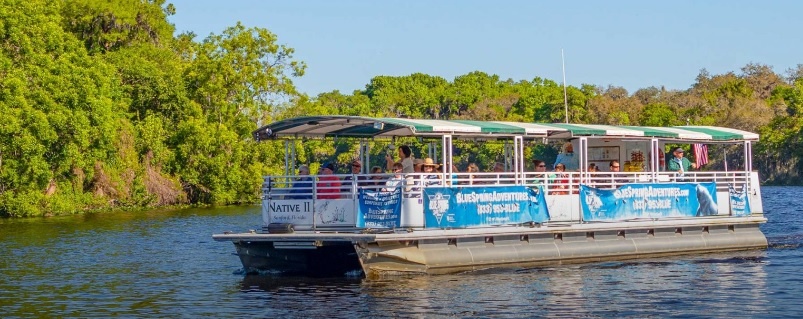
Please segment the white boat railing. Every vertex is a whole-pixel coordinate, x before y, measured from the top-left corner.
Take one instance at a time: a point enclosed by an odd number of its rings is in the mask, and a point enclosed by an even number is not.
[[[727,193],[730,187],[746,185],[748,190],[753,188],[749,172],[739,171],[694,171],[683,174],[668,172],[649,173],[643,172],[573,172],[559,173],[555,172],[537,173],[533,172],[517,173],[499,172],[436,174],[416,173],[403,175],[398,187],[402,188],[402,214],[423,214],[422,195],[423,189],[433,187],[488,188],[518,185],[542,189],[547,200],[553,198],[563,203],[579,202],[580,184],[602,189],[614,189],[626,184],[641,183],[698,183],[715,182],[718,194]],[[356,227],[356,218],[360,189],[390,192],[395,186],[388,186],[388,181],[395,178],[393,174],[338,174],[326,176],[332,181],[321,181],[318,176],[308,176],[309,180],[297,180],[298,176],[265,176],[263,185],[263,215],[267,214],[264,207],[272,202],[292,203],[297,201],[304,202],[312,211],[312,221],[305,221],[310,228]],[[317,205],[335,200],[342,206],[343,216],[335,217],[320,216],[314,213]],[[574,222],[583,222],[576,214],[567,221]],[[266,224],[270,222],[269,218],[263,216]]]

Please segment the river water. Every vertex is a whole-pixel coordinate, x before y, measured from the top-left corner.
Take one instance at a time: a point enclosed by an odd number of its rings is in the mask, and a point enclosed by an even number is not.
[[[58,317],[95,318],[302,318],[358,318],[381,317],[408,318],[647,317],[717,318],[724,317],[751,317],[798,318],[803,312],[803,187],[763,187],[765,214],[770,221],[762,227],[771,244],[767,250],[537,268],[501,269],[440,276],[424,276],[368,281],[358,277],[326,278],[281,277],[266,275],[244,275],[231,243],[212,241],[211,234],[228,230],[242,231],[260,228],[259,206],[103,214],[24,220],[0,220],[0,318],[43,318]]]

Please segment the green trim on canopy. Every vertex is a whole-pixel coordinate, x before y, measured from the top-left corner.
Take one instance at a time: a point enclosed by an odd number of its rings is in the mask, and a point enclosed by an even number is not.
[[[470,125],[479,126],[482,133],[494,133],[511,134],[522,135],[527,133],[525,129],[521,127],[508,124],[501,122],[485,121],[463,120],[455,120],[452,122],[456,122]]]
[[[379,118],[382,122],[394,124],[401,126],[406,126],[411,127],[413,131],[432,131],[433,127],[429,125],[425,125],[412,121],[408,121],[404,119],[390,118]]]
[[[607,131],[597,128],[595,128],[594,125],[581,125],[573,124],[551,123],[538,123],[538,124],[568,131],[573,136],[590,136],[605,135]]]
[[[699,141],[750,141],[759,139],[759,134],[728,128],[705,126],[651,127],[550,123],[524,123],[497,121],[451,120],[390,118],[376,118],[353,116],[308,116],[286,119],[264,126],[254,132],[255,139],[260,140],[277,138],[322,137],[341,137],[364,138],[413,136],[436,137],[449,134],[457,138],[509,138],[513,137],[563,139],[582,137],[597,138],[626,138]]]
[[[753,136],[756,141],[758,138],[758,134],[732,129],[716,127],[706,126],[680,126],[679,128],[692,131],[699,132],[705,134],[710,135],[712,140],[716,140],[720,141],[727,140],[737,140],[742,139],[749,140],[753,139]]]

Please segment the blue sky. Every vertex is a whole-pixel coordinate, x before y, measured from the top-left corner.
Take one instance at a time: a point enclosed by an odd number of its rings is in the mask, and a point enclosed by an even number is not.
[[[212,33],[218,34],[239,20],[247,27],[263,27],[276,34],[280,43],[296,49],[295,58],[308,64],[306,75],[293,81],[298,89],[310,95],[336,90],[346,94],[363,89],[372,77],[380,75],[402,76],[418,72],[440,76],[451,81],[457,76],[476,71],[499,75],[501,79],[526,80],[541,77],[562,83],[561,49],[564,50],[567,84],[578,86],[585,83],[602,86],[612,85],[625,87],[632,94],[636,89],[662,85],[669,89],[688,89],[703,67],[713,74],[736,72],[750,62],[771,65],[778,74],[803,62],[803,1],[720,1],[486,1],[464,0],[350,1],[166,0],[176,6],[177,14],[169,18],[178,32],[193,31],[199,41]]]

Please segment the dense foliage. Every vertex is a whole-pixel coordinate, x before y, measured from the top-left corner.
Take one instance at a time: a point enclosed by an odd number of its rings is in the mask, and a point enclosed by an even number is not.
[[[78,213],[83,211],[185,204],[232,204],[256,201],[263,175],[284,172],[284,144],[254,142],[250,132],[260,125],[278,119],[307,114],[332,114],[426,118],[558,122],[565,120],[563,90],[560,84],[540,77],[516,81],[476,71],[451,80],[419,73],[399,77],[375,76],[364,88],[347,95],[334,90],[311,98],[297,91],[291,79],[304,75],[306,64],[293,58],[294,49],[281,44],[270,30],[236,25],[200,40],[193,34],[177,34],[167,18],[178,10],[163,0],[72,0],[62,1],[26,0],[0,0],[0,216],[29,216]],[[749,64],[738,73],[711,75],[703,69],[690,89],[679,91],[650,87],[631,93],[620,87],[586,85],[568,88],[569,121],[579,123],[638,125],[720,125],[762,133],[762,141],[755,146],[756,166],[767,183],[800,183],[803,152],[803,66],[779,76],[767,65]],[[326,160],[346,161],[356,148],[342,141],[297,141],[297,162],[317,165]],[[473,143],[464,143],[456,154],[458,162],[492,162],[503,149],[502,145],[479,151]],[[411,140],[420,157],[427,148],[426,142]],[[374,155],[380,157],[386,144],[377,141]],[[538,152],[555,152],[547,147]]]

